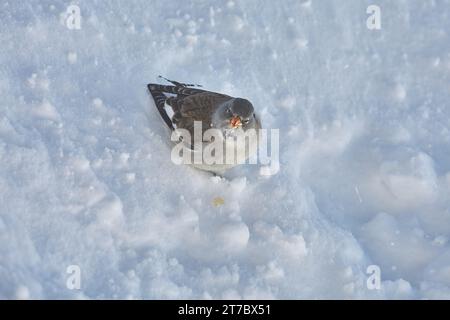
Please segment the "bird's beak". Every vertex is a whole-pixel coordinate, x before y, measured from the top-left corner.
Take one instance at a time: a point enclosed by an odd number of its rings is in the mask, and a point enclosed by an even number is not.
[[[232,128],[236,128],[242,125],[241,119],[237,116],[233,117],[230,121],[230,125]]]

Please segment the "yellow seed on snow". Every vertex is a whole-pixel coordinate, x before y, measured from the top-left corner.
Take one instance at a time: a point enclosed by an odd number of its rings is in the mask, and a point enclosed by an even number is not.
[[[225,202],[223,198],[221,197],[217,197],[213,199],[213,205],[216,207],[220,207],[218,206],[224,205]]]

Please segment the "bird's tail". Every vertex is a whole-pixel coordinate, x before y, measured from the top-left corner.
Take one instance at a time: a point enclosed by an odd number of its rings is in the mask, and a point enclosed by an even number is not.
[[[174,125],[172,121],[166,111],[164,107],[166,102],[171,97],[167,97],[166,94],[173,94],[177,96],[177,98],[182,98],[190,96],[195,94],[207,92],[208,91],[196,88],[191,88],[195,86],[200,87],[200,85],[190,84],[186,84],[175,81],[159,76],[161,78],[169,82],[174,85],[148,84],[147,86],[155,102],[157,108],[160,114],[164,121],[171,130],[174,130]]]
[[[149,83],[148,88],[154,100],[156,106],[162,118],[169,128],[169,129],[173,130],[175,129],[171,120],[164,107],[165,106],[165,102],[167,98],[162,91],[158,90],[158,85],[150,84]]]
[[[203,87],[202,85],[194,84],[186,84],[171,80],[168,79],[160,75],[158,77],[163,79],[171,83],[176,86],[181,87]]]

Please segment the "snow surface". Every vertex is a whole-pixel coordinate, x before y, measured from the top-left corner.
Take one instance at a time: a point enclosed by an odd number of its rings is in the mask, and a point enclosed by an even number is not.
[[[237,298],[450,298],[450,0],[426,0],[322,1],[306,0],[262,1],[244,0],[216,1],[77,1],[82,17],[81,30],[68,30],[64,14],[70,1],[46,0],[0,1],[0,298]],[[280,173],[269,177],[261,175],[260,166],[241,166],[221,179],[185,166],[175,166],[170,160],[169,136],[145,87],[160,74],[181,81],[204,84],[206,88],[250,99],[260,114],[265,128],[280,128]],[[382,30],[368,30],[366,9],[372,3],[381,7]],[[369,265],[381,267],[381,289],[371,291],[367,285]],[[81,284],[79,291],[67,288],[68,266],[80,266]]]

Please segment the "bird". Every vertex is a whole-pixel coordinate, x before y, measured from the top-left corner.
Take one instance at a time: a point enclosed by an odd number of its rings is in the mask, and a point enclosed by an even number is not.
[[[191,152],[193,156],[183,163],[190,165],[198,169],[211,172],[216,175],[222,175],[229,169],[241,164],[250,157],[256,154],[261,126],[261,122],[252,104],[249,100],[220,93],[200,89],[200,85],[182,83],[159,76],[173,85],[164,85],[152,83],[147,85],[148,89],[163,120],[172,133],[184,130],[187,134],[181,134],[176,142],[183,142],[183,152]],[[193,161],[195,152],[201,152],[204,157],[204,151],[214,159],[206,160],[203,156],[201,161]],[[199,123],[201,127],[201,135],[196,132]],[[172,111],[172,117],[167,113],[168,109]],[[223,147],[219,152],[218,147]]]

